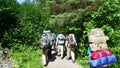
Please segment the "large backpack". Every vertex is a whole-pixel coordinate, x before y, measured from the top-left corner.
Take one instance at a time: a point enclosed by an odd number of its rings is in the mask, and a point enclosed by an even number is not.
[[[68,46],[70,47],[74,47],[78,44],[76,42],[75,35],[73,34],[69,34],[68,38],[69,44]]]
[[[65,43],[65,36],[63,34],[59,34],[57,37],[57,44],[60,45],[64,45]]]
[[[56,34],[54,33],[52,33],[52,38],[50,39],[55,40],[56,38]]]
[[[102,49],[108,49],[107,43],[107,39],[108,40],[110,39],[106,36],[105,35],[102,29],[98,28],[94,28],[96,29],[92,29],[88,34],[88,40],[90,44],[91,51],[94,51]]]
[[[47,38],[48,37],[42,37],[40,41],[40,47],[41,49],[48,48],[50,46],[49,41]]]
[[[52,38],[52,34],[47,34],[48,41],[49,39],[51,42]]]

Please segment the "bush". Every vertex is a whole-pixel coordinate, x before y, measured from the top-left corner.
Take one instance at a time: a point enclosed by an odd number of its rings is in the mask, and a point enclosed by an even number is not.
[[[120,47],[119,46],[115,46],[117,47],[111,48],[110,49],[117,58],[117,62],[109,65],[110,68],[114,67],[115,68],[119,68],[120,60],[119,61],[120,57],[120,51],[119,53]]]

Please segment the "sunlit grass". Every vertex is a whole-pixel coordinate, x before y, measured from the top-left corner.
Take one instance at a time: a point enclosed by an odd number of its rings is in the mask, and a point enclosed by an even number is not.
[[[12,49],[10,52],[10,54],[12,58],[14,61],[14,67],[17,68],[43,68],[43,64],[40,62],[42,61],[41,58],[41,50],[38,48],[36,48],[32,46],[28,47],[29,46],[24,46],[20,47],[21,49],[20,50],[16,50]]]
[[[90,56],[86,56],[83,58],[77,58],[77,60],[78,64],[82,65],[83,68],[90,68],[88,63],[89,57]]]

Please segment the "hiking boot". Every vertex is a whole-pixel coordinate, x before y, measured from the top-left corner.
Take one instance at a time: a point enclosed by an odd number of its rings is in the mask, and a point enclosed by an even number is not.
[[[70,60],[70,57],[66,57],[66,60]]]
[[[57,54],[58,58],[60,55],[61,54]]]
[[[47,66],[47,64],[43,65],[46,66]]]
[[[48,60],[46,64],[43,65],[46,66],[48,65]]]
[[[73,63],[75,63],[75,60],[72,60]]]
[[[63,59],[63,57],[60,58]]]
[[[48,56],[48,59],[52,59],[52,56]]]

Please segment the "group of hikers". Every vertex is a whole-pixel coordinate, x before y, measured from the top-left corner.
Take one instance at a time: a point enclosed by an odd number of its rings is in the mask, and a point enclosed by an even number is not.
[[[44,66],[48,66],[47,65],[49,61],[50,58],[51,60],[52,56],[52,50],[58,57],[59,55],[62,60],[65,56],[65,54],[67,54],[66,58],[67,60],[72,59],[72,62],[75,63],[75,51],[74,50],[77,45],[75,37],[75,34],[70,33],[72,34],[67,34],[63,32],[61,32],[58,34],[56,34],[52,32],[49,30],[44,30],[42,36],[40,40],[40,49],[42,49],[43,55],[42,53],[42,58]]]
[[[43,63],[45,67],[48,63],[49,59],[53,58],[52,57],[52,53],[50,52],[55,51],[53,52],[57,54],[56,55],[60,56],[62,60],[65,56],[65,54],[67,54],[66,57],[67,60],[72,59],[72,62],[75,63],[75,49],[77,45],[75,37],[75,33],[74,35],[73,33],[67,34],[63,32],[58,33],[60,34],[56,34],[52,32],[49,30],[45,30],[45,32],[44,30],[41,38],[40,41],[40,50],[41,48],[43,53],[42,55]],[[88,63],[90,66],[90,68],[108,68],[108,64],[113,63],[115,63],[117,60],[114,54],[112,54],[112,53],[109,49],[107,44],[107,40],[109,40],[109,37],[105,35],[102,29],[100,28],[95,28],[91,30],[90,31],[88,34],[88,39],[89,45],[87,53],[88,53],[90,58],[88,62]]]

